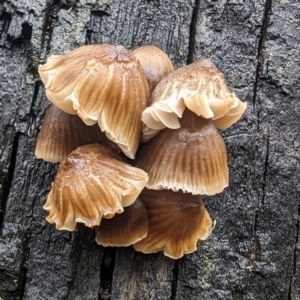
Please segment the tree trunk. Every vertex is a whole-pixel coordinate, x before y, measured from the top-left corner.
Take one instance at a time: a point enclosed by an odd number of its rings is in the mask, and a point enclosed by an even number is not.
[[[284,0],[200,0],[138,0],[134,1],[102,0],[0,0],[0,198],[0,299],[8,300],[15,299],[139,299],[300,299],[299,217],[300,213],[300,109],[299,105],[300,89],[300,2]],[[95,244],[92,230],[82,226],[74,233],[56,231],[54,227],[45,221],[46,212],[42,209],[58,166],[38,160],[34,156],[36,138],[48,103],[36,68],[51,54],[61,54],[82,44],[115,43],[131,49],[147,44],[154,44],[167,52],[177,68],[200,58],[210,58],[226,76],[229,87],[244,101],[248,101],[248,109],[240,122],[222,133],[228,150],[230,177],[230,185],[223,193],[203,199],[217,226],[207,241],[198,243],[198,251],[175,261],[158,254],[146,255],[135,252],[132,248],[103,248]]]

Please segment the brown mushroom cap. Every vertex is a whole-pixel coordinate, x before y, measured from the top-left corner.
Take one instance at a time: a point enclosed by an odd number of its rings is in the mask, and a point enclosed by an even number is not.
[[[176,129],[180,127],[178,118],[181,118],[182,114],[186,107],[198,115],[210,119],[215,120],[224,116],[232,109],[238,106],[240,101],[234,94],[229,92],[225,83],[225,77],[213,64],[209,59],[201,59],[187,66],[178,69],[174,72],[169,74],[160,81],[154,90],[151,96],[151,106],[147,107],[142,114],[143,128],[143,140],[147,141],[158,132],[165,127]],[[240,109],[240,116],[244,112]]]
[[[181,127],[175,130],[166,128],[148,142],[142,145],[138,152],[135,166],[142,169],[148,173],[149,179],[147,184],[147,188],[156,190],[165,189],[171,189],[175,191],[181,190],[188,193],[213,195],[222,192],[225,187],[228,186],[228,175],[227,156],[225,144],[218,131],[214,126],[211,121],[197,116],[186,109],[181,120]]]
[[[48,196],[47,201],[43,208],[50,212],[46,220],[50,223],[55,223],[58,230],[64,229],[72,231],[76,229],[76,222],[84,223],[87,227],[92,227],[100,224],[101,218],[106,216],[110,218],[116,213],[123,213],[123,207],[131,205],[138,196],[146,184],[148,177],[144,171],[133,167],[125,162],[123,158],[112,150],[102,145],[94,144],[79,147],[68,155],[68,156],[60,165],[51,190]]]
[[[149,223],[149,228],[147,237],[143,239],[134,245],[135,250],[145,253],[152,253],[160,251],[164,251],[165,255],[175,259],[182,257],[185,254],[193,252],[197,250],[196,244],[199,239],[204,240],[210,235],[212,222],[200,196],[194,196],[189,193],[185,194],[181,192],[175,192],[168,190],[157,191],[144,189],[139,198],[145,204],[147,211]]]
[[[107,136],[111,140],[117,144],[128,157],[133,158],[140,142],[141,132],[141,115],[148,103],[149,95],[149,89],[147,80],[140,64],[131,53],[122,46],[106,45],[87,45],[74,50],[62,56],[52,56],[48,59],[46,64],[39,66],[39,72],[46,89],[47,96],[51,102],[64,111],[71,114],[78,114],[87,125],[92,125],[98,122],[101,129]]]
[[[146,237],[148,232],[148,220],[147,211],[144,205],[138,198],[133,204],[125,208],[123,213],[116,215],[111,219],[102,219],[100,226],[95,227],[96,238],[96,242],[100,245],[107,246],[115,246],[119,247],[124,246],[128,246],[137,242]]]
[[[78,116],[65,113],[53,105],[50,105],[46,113],[38,138],[35,151],[36,158],[37,157],[53,163],[62,161],[68,154],[79,146],[94,143],[102,144],[119,152],[121,152],[117,145],[108,139],[104,133],[102,133],[97,125],[91,126],[86,126]]]
[[[136,49],[132,52],[139,61],[143,69],[147,79],[149,87],[151,93],[160,80],[164,77],[175,70],[173,64],[166,53],[157,47],[152,45],[146,45]]]

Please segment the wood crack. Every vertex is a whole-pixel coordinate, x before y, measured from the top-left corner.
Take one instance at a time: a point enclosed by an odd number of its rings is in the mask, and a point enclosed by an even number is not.
[[[254,238],[254,242],[253,249],[251,257],[252,260],[256,260],[258,259],[258,255],[260,252],[260,246],[259,241],[257,235],[257,231],[259,220],[259,213],[261,212],[262,208],[262,207],[265,203],[266,193],[266,187],[267,179],[269,164],[270,143],[270,138],[268,134],[266,145],[266,153],[265,157],[263,175],[262,190],[262,194],[261,201],[259,201],[257,210],[256,210],[254,218],[253,233]]]
[[[21,271],[20,280],[20,298],[22,299],[24,298],[24,294],[27,281],[27,270],[24,266],[23,269],[22,273]]]
[[[295,300],[294,281],[296,275],[297,269],[297,263],[298,255],[297,250],[298,252],[297,246],[299,242],[300,226],[300,202],[298,205],[298,218],[296,228],[296,235],[294,248],[293,255],[293,268],[292,275],[290,281],[288,297],[288,300]]]
[[[100,268],[100,281],[99,294],[98,299],[100,300],[104,299],[106,300],[111,299],[111,292],[113,276],[116,254],[116,249],[114,248],[108,247],[104,249],[103,257]]]
[[[47,4],[45,15],[45,21],[43,27],[43,33],[41,39],[41,48],[43,49],[45,48],[47,52],[48,51],[50,50],[50,47],[52,36],[54,24],[55,19],[57,19],[57,15],[60,9],[60,0],[53,0],[53,2]]]
[[[29,120],[27,132],[28,136],[31,136],[31,132],[32,124],[35,123],[36,117],[36,113],[34,111],[34,106],[38,96],[40,86],[40,82],[36,81],[34,87],[34,89],[32,99],[30,104],[29,113],[30,120]]]
[[[14,135],[12,146],[11,154],[10,157],[10,161],[8,169],[7,176],[2,175],[1,181],[3,188],[2,196],[0,200],[0,229],[1,231],[2,227],[4,219],[6,205],[10,192],[10,188],[11,190],[14,175],[15,171],[16,162],[17,158],[17,154],[19,142],[20,133],[16,132]]]
[[[262,196],[262,200],[261,204],[264,205],[266,196],[266,189],[267,177],[269,162],[270,143],[270,137],[269,134],[267,138],[266,149],[266,153],[264,165],[263,180],[262,187],[262,191],[263,195]]]
[[[171,296],[171,300],[175,300],[176,299],[177,291],[178,278],[179,272],[179,260],[177,260],[174,262],[173,275],[172,285]]]
[[[193,7],[192,19],[190,27],[189,44],[188,51],[187,64],[190,64],[194,62],[194,51],[196,40],[197,23],[200,6],[200,0],[195,0]]]
[[[253,106],[254,108],[256,104],[257,94],[257,92],[258,84],[260,75],[262,71],[264,62],[264,53],[266,37],[268,25],[269,25],[270,15],[272,7],[272,0],[266,0],[265,9],[263,19],[259,41],[258,45],[257,62],[258,60],[256,71],[254,87]]]
[[[3,7],[1,7],[2,13],[1,11],[0,17],[0,21],[2,24],[0,32],[0,41],[2,38],[3,33],[7,33],[8,30],[11,22],[12,17],[10,13],[9,13],[4,10],[3,11]]]
[[[102,11],[93,11],[92,9],[89,24],[89,25],[86,31],[85,39],[85,43],[86,45],[93,44],[95,43],[94,34],[96,31],[94,30],[95,24],[95,23],[99,23],[99,25],[101,24],[101,20],[103,16],[109,16],[109,14],[106,10]],[[100,29],[100,26],[99,27]]]

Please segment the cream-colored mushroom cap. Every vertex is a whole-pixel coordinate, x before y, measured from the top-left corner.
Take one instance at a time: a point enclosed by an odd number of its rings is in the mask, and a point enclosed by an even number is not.
[[[147,211],[144,205],[139,198],[133,203],[133,204],[125,208],[123,213],[116,215],[110,219],[103,219],[100,225],[95,227],[96,238],[96,242],[100,245],[107,246],[115,246],[119,247],[124,246],[129,246],[139,241],[147,236],[148,232],[148,220]]]
[[[71,115],[64,112],[51,104],[46,113],[37,141],[35,152],[36,157],[53,163],[60,162],[69,154],[79,146],[93,143],[97,143],[105,145],[119,152],[121,151],[116,144],[109,140],[97,125],[89,126],[85,125],[81,119],[76,115]]]
[[[122,46],[106,45],[87,45],[74,50],[62,56],[53,56],[49,57],[46,64],[39,66],[39,72],[46,89],[46,95],[51,102],[64,111],[71,114],[78,114],[87,125],[92,125],[98,122],[101,129],[107,136],[111,140],[117,144],[128,157],[133,158],[140,142],[141,134],[141,116],[142,112],[147,106],[149,98],[149,89],[147,80],[140,64],[135,58],[133,54]]]
[[[68,157],[61,163],[44,207],[49,213],[46,219],[49,223],[56,223],[56,229],[76,230],[76,222],[83,223],[88,227],[92,227],[100,224],[102,217],[112,218],[115,213],[123,213],[123,207],[131,205],[136,199],[146,184],[148,177],[145,172],[128,164],[119,154],[108,148],[102,145],[94,144],[79,147],[68,155]]]
[[[151,93],[160,80],[164,77],[170,73],[174,71],[174,66],[167,54],[163,51],[157,47],[153,45],[147,45],[138,48],[133,51],[133,53],[138,60],[141,64],[147,79],[149,87]]]
[[[180,124],[178,118],[182,118],[182,114],[186,107],[198,115],[212,120],[216,120],[224,116],[229,113],[232,108],[239,107],[239,118],[246,108],[246,104],[239,105],[240,101],[234,94],[229,92],[225,82],[225,77],[213,64],[209,59],[201,59],[187,66],[178,69],[165,77],[158,83],[151,96],[151,106],[147,107],[142,114],[143,128],[143,140],[147,141],[165,127],[175,129],[179,128]],[[233,117],[231,122],[227,122],[228,127],[238,119]]]
[[[145,253],[154,253],[163,250],[165,255],[175,259],[182,257],[184,254],[191,253],[197,250],[197,240],[204,240],[210,235],[211,231],[212,222],[200,196],[194,196],[189,193],[185,194],[181,192],[175,192],[168,190],[157,191],[145,189],[139,197],[146,207],[149,221],[149,226],[148,235],[143,239],[134,245],[135,250]]]
[[[200,194],[212,195],[222,192],[225,187],[228,186],[228,172],[226,148],[223,140],[218,131],[210,120],[199,117],[187,109],[180,120],[182,126],[177,129],[172,129],[166,128],[148,142],[142,145],[139,150],[134,165],[148,173],[149,179],[147,184],[147,188],[156,190],[169,189],[176,191],[182,190],[184,192],[191,193],[195,195]]]

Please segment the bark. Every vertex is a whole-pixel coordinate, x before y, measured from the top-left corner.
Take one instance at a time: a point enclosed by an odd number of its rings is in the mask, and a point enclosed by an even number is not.
[[[70,0],[0,0],[0,211],[0,299],[170,299],[300,299],[299,221],[300,211],[300,132],[300,80],[300,35],[300,3],[296,1],[255,0],[251,1],[235,0],[168,0],[164,1]],[[248,108],[241,121],[222,134],[228,149],[230,176],[230,185],[221,195],[203,198],[208,209],[217,226],[209,240],[198,244],[198,251],[177,261],[165,257],[161,254],[145,255],[136,252],[131,248],[116,249],[97,246],[91,230],[82,226],[74,233],[56,231],[45,219],[46,213],[42,208],[58,166],[35,159],[34,152],[36,138],[48,103],[36,68],[51,54],[61,54],[83,44],[112,43],[121,44],[131,49],[147,44],[157,45],[168,53],[177,68],[202,57],[209,57],[226,76],[229,87],[244,101],[248,101]]]

